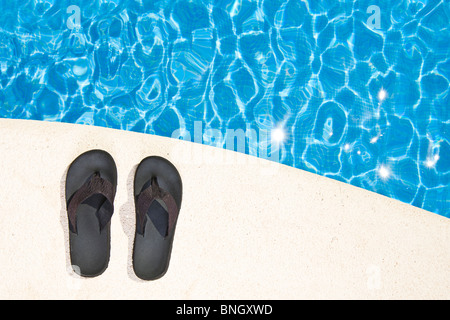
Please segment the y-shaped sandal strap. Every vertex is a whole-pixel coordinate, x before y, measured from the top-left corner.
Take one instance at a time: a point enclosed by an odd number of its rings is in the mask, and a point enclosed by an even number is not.
[[[77,212],[79,205],[85,203],[89,204],[89,198],[98,195],[104,196],[105,200],[102,204],[97,213],[97,217],[99,220],[101,230],[105,227],[112,217],[114,210],[113,202],[115,197],[116,187],[110,182],[100,177],[100,173],[95,173],[82,187],[75,192],[68,202],[67,208],[69,220],[69,227],[72,232],[77,233],[77,225],[76,221],[77,217]]]
[[[160,188],[157,182],[156,178],[151,178],[151,185],[140,193],[137,197],[137,203],[136,207],[138,220],[137,223],[137,232],[142,235],[144,234],[145,230],[145,225],[147,220],[147,216],[149,216],[149,210],[151,206],[154,201],[161,201],[165,204],[168,217],[167,229],[165,230],[165,234],[161,234],[165,237],[167,237],[174,227],[179,211],[179,209],[174,199],[171,194],[164,190]]]

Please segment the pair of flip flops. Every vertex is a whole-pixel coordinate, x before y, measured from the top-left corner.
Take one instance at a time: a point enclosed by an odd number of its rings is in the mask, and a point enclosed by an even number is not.
[[[69,227],[70,254],[72,266],[75,272],[82,276],[93,277],[102,274],[107,268],[110,257],[110,230],[111,220],[114,210],[114,201],[117,185],[117,169],[114,161],[110,154],[101,150],[91,150],[79,156],[69,167],[66,180],[66,199]],[[177,219],[181,205],[182,195],[182,183],[181,178],[175,166],[166,159],[156,156],[152,156],[143,160],[136,169],[134,184],[134,192],[136,216],[136,228],[133,251],[133,268],[136,275],[143,280],[154,280],[163,276],[168,268]]]

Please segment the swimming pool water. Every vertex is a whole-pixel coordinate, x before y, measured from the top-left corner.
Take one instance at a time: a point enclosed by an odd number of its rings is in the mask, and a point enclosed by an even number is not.
[[[261,148],[274,148],[281,163],[352,184],[450,218],[450,2],[446,0],[363,0],[358,1],[330,0],[289,0],[255,1],[233,0],[168,0],[158,1],[136,0],[85,0],[75,1],[31,0],[19,2],[0,0],[0,117],[80,123],[154,134],[168,137],[193,135],[196,128],[203,130],[199,143],[223,147],[230,130],[273,133],[259,136],[259,140],[248,137],[244,148],[235,150],[262,157]],[[262,137],[272,136],[266,144]]]

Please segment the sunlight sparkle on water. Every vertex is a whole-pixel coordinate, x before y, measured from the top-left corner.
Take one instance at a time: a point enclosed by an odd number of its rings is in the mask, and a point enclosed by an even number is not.
[[[379,101],[382,102],[387,98],[387,91],[383,88],[378,92],[378,96],[377,96]]]
[[[381,165],[378,170],[378,173],[380,177],[384,180],[388,179],[391,174],[391,173],[390,169],[386,166],[385,165]]]
[[[286,134],[285,129],[281,126],[279,126],[271,130],[271,138],[273,143],[279,144],[283,143],[286,139]]]
[[[438,156],[440,155],[434,155],[434,157],[428,157],[426,161],[425,162],[426,167],[430,168],[434,168],[436,164],[440,157]]]

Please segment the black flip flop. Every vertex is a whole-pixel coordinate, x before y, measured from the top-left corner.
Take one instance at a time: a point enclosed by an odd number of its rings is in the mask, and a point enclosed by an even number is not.
[[[140,278],[144,280],[155,280],[162,277],[168,269],[174,236],[177,219],[181,205],[182,195],[182,183],[181,178],[177,170],[172,163],[165,159],[157,156],[153,156],[145,159],[140,163],[135,173],[134,188],[136,215],[136,231],[133,252],[133,266],[135,274]]]
[[[66,180],[66,200],[69,223],[69,235],[71,263],[74,271],[82,276],[93,277],[102,274],[108,266],[110,255],[110,221],[114,210],[113,203],[116,192],[117,182],[117,170],[114,160],[107,152],[100,150],[91,150],[79,156],[69,167]]]

